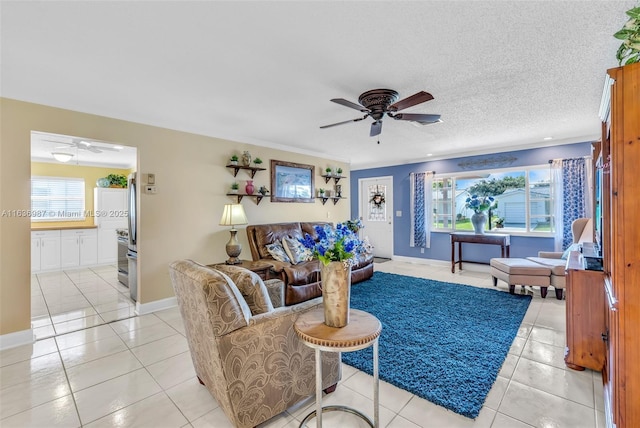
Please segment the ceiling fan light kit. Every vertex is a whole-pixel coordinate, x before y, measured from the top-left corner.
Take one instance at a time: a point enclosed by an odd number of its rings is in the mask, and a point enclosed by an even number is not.
[[[371,126],[370,135],[372,137],[379,135],[382,129],[382,120],[385,115],[396,120],[400,120],[416,122],[423,124],[427,124],[440,122],[440,115],[434,114],[398,113],[397,112],[405,109],[435,99],[432,95],[426,92],[421,91],[413,95],[398,101],[399,95],[397,91],[389,89],[376,89],[363,92],[358,99],[359,104],[341,98],[331,99],[331,101],[344,106],[358,110],[366,114],[363,117],[327,125],[321,126],[322,129],[344,124],[352,122],[356,122],[371,117],[374,121]]]
[[[74,155],[69,153],[57,152],[52,152],[54,159],[60,162],[65,163],[69,161],[73,158]]]

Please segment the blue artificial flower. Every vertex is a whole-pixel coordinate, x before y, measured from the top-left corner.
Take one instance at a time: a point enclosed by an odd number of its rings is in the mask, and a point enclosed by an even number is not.
[[[362,226],[361,220],[349,220],[349,221],[337,224],[335,228],[328,224],[314,227],[317,237],[315,240],[308,234],[298,240],[302,243],[304,247],[312,250],[313,255],[326,264],[332,261],[341,261],[347,265],[352,265],[355,261],[355,255],[365,253],[366,249],[364,244],[358,237],[356,233]]]

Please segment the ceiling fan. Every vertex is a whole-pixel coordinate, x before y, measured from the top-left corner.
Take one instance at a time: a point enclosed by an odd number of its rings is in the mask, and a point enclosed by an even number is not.
[[[73,147],[78,149],[85,150],[95,153],[101,153],[104,151],[121,151],[116,147],[101,146],[82,140],[79,141],[65,142],[50,140],[43,140],[45,141],[58,144],[63,144],[62,146],[54,147],[57,149],[67,149]]]
[[[440,115],[432,114],[398,113],[400,111],[408,108],[435,99],[432,95],[426,92],[421,91],[413,95],[398,101],[399,95],[395,90],[385,89],[374,89],[363,93],[358,97],[359,104],[340,98],[331,99],[331,101],[344,106],[358,110],[366,114],[363,117],[327,125],[320,126],[321,129],[327,128],[352,122],[360,121],[370,117],[375,121],[371,124],[370,136],[376,136],[381,133],[382,125],[382,120],[385,115],[396,120],[401,120],[417,122],[423,124],[427,124],[440,122]]]

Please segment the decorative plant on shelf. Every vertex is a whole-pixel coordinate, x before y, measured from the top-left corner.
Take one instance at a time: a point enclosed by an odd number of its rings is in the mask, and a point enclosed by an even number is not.
[[[233,154],[230,159],[230,163],[233,165],[237,165],[239,159],[237,155]]]
[[[329,167],[328,166],[325,170],[327,176],[330,176],[332,171],[333,170]]]
[[[616,58],[618,59],[620,65],[626,65],[638,62],[640,62],[640,5],[627,11],[626,13],[630,18],[620,31],[615,33],[614,37],[623,41],[616,54]]]
[[[263,163],[262,159],[258,157],[256,157],[253,162],[257,165],[259,165]]]
[[[239,188],[239,183],[237,182],[235,182],[231,184],[231,193],[237,193]]]
[[[341,175],[343,171],[342,168],[337,168],[336,171],[337,176],[340,176]]]
[[[504,226],[504,218],[498,217],[500,218],[495,219],[494,222],[496,228],[503,228]]]
[[[121,174],[110,174],[105,177],[108,180],[111,187],[115,187],[126,188],[128,183],[127,182],[127,178],[125,175]]]
[[[261,186],[257,192],[264,196],[268,193],[269,193],[269,191],[265,186]]]
[[[319,188],[318,191],[320,197],[324,197],[325,193],[325,189],[321,188]]]

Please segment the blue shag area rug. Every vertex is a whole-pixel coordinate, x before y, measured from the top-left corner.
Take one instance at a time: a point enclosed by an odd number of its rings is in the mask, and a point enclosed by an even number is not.
[[[376,272],[372,278],[351,287],[351,307],[369,312],[380,320],[383,327],[379,342],[379,375],[381,379],[434,403],[467,417],[476,419],[503,363],[529,305],[532,296],[510,294],[495,290],[381,272]],[[342,353],[342,362],[369,373],[373,374],[372,347],[358,351]]]

